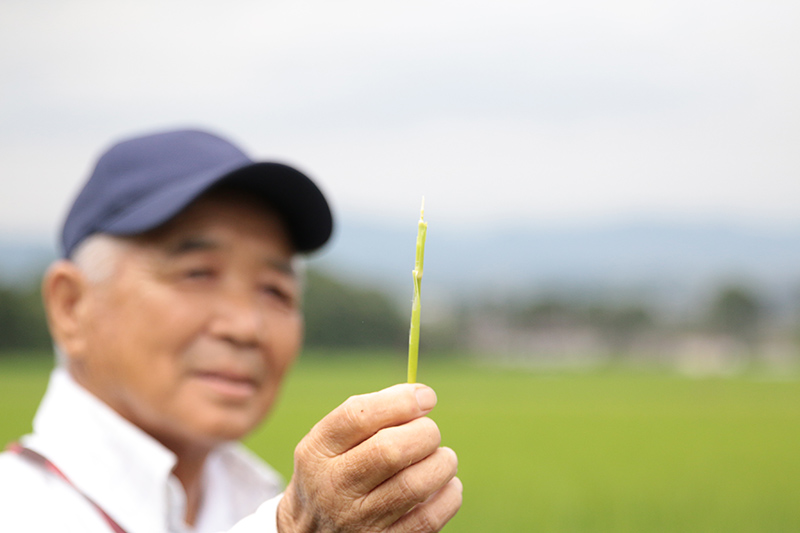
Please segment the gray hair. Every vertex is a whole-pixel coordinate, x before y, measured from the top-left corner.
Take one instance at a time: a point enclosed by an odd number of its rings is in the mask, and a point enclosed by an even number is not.
[[[91,283],[98,283],[109,279],[115,270],[119,259],[121,250],[126,246],[125,239],[106,234],[97,233],[87,237],[74,251],[70,259]]]
[[[105,234],[92,234],[78,245],[69,259],[83,274],[90,283],[101,283],[111,278],[117,266],[122,250],[125,245],[124,239]],[[63,348],[57,344],[54,344],[54,349],[56,365],[63,368],[67,366],[68,358]]]

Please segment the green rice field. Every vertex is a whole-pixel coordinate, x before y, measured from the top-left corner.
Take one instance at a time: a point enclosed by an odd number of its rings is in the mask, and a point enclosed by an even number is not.
[[[537,372],[496,368],[453,358],[426,360],[423,353],[419,378],[436,389],[440,400],[432,415],[443,432],[444,443],[458,451],[465,490],[462,511],[444,530],[454,533],[519,532],[778,532],[800,530],[800,382],[796,379],[770,379],[757,374],[723,378],[691,379],[672,374],[618,369],[586,373]],[[389,386],[406,378],[402,355],[354,355],[313,353],[301,359],[284,390],[281,401],[269,422],[247,440],[247,444],[285,475],[290,477],[293,446],[317,420],[348,396]],[[27,432],[51,365],[48,357],[0,357],[0,445]]]

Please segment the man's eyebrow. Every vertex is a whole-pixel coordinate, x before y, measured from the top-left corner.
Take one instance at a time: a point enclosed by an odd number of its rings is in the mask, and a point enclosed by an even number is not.
[[[184,238],[167,246],[167,254],[170,256],[178,256],[189,253],[199,251],[206,251],[220,248],[220,243],[206,237],[198,236]]]
[[[194,252],[201,251],[217,250],[223,247],[218,241],[207,237],[199,236],[193,236],[184,238],[167,246],[166,250],[168,256],[178,256]],[[264,265],[273,270],[294,277],[298,275],[293,261],[272,257],[265,257],[263,261]]]

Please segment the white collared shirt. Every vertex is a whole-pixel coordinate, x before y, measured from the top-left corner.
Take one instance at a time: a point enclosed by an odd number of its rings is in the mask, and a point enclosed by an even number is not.
[[[237,442],[223,445],[209,455],[203,475],[204,490],[201,507],[194,528],[185,525],[185,494],[180,483],[172,473],[176,458],[172,452],[75,383],[64,369],[57,368],[53,373],[46,393],[34,419],[33,433],[20,440],[23,445],[41,454],[57,466],[72,483],[72,487],[58,476],[26,458],[7,452],[0,454],[0,531],[19,533],[109,533],[110,527],[100,514],[78,491],[83,492],[128,533],[220,533],[276,532],[275,516],[282,480],[277,473]],[[237,527],[233,526],[245,517],[249,517]]]

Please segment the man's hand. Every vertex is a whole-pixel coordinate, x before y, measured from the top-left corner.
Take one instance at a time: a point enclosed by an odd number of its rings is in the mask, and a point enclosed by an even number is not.
[[[462,485],[456,476],[457,456],[450,448],[439,447],[441,439],[437,424],[425,416],[436,404],[436,396],[432,389],[420,384],[402,384],[375,393],[351,397],[319,422],[295,449],[294,474],[278,507],[278,529],[282,533],[384,532],[388,533],[440,531],[461,506]]]

